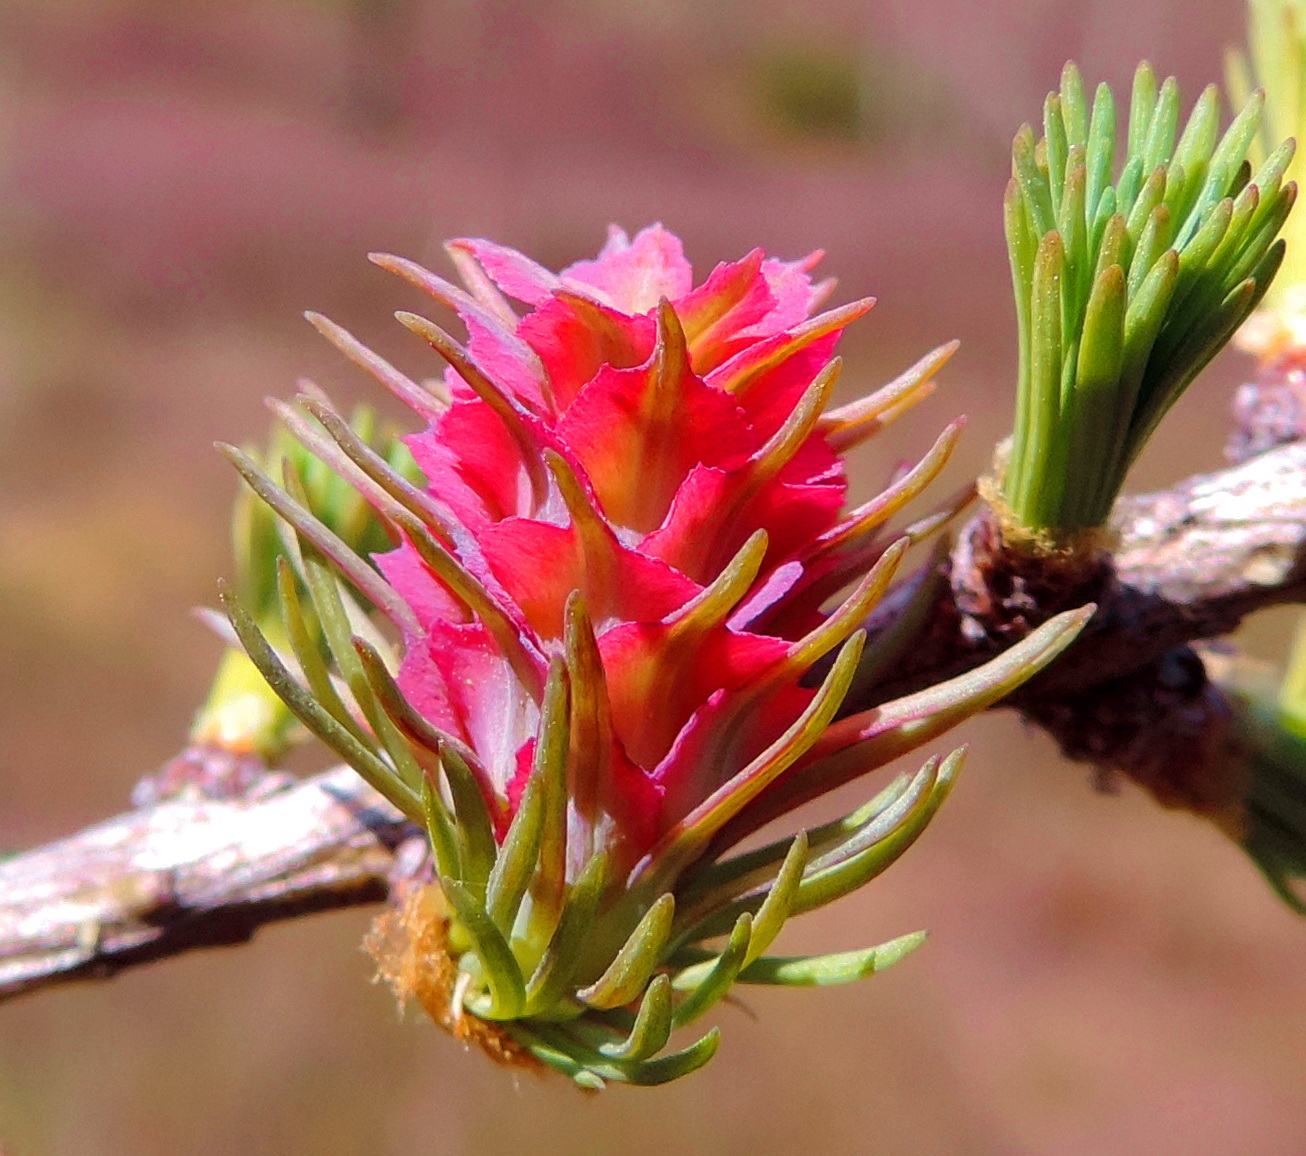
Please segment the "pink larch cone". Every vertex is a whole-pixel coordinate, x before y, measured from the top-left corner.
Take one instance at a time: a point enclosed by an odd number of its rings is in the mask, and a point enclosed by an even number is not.
[[[847,510],[843,453],[925,395],[951,346],[936,351],[876,395],[831,409],[841,329],[872,306],[868,299],[812,316],[832,286],[810,279],[816,257],[788,264],[755,251],[695,284],[678,238],[656,225],[630,238],[615,228],[599,256],[554,274],[512,250],[474,239],[447,246],[466,290],[398,257],[373,258],[455,312],[469,335],[463,344],[422,316],[398,315],[449,363],[443,381],[413,382],[324,318],[312,317],[321,332],[429,423],[407,442],[427,481],[415,488],[359,440],[317,389],[277,411],[305,445],[359,489],[398,544],[372,563],[354,554],[299,501],[237,453],[236,464],[295,532],[280,581],[291,653],[276,653],[236,605],[232,617],[251,655],[298,716],[429,833],[440,888],[420,892],[375,938],[384,973],[459,1035],[479,1040],[501,1059],[536,1058],[592,1088],[607,1080],[659,1083],[701,1066],[717,1048],[715,1030],[680,1052],[665,1053],[670,1031],[700,1017],[736,983],[830,984],[876,972],[917,944],[919,934],[838,956],[775,958],[764,953],[786,919],[850,892],[880,872],[915,839],[950,788],[962,755],[936,756],[845,819],[736,855],[737,842],[806,801],[928,742],[1038,671],[1074,638],[1085,612],[1063,615],[985,667],[907,698],[839,717],[861,663],[886,661],[861,629],[911,544],[945,520],[937,514],[892,535],[887,524],[942,468],[961,428],[953,422],[923,461],[875,498]]]

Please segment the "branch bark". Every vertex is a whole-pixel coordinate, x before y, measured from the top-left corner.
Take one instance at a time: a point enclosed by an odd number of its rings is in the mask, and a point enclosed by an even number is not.
[[[402,816],[346,767],[286,786],[278,776],[270,792],[223,800],[181,798],[131,810],[69,837],[0,862],[0,999],[75,978],[105,978],[124,968],[198,948],[246,942],[262,924],[319,911],[379,901],[387,895],[395,848],[406,830]]]
[[[0,999],[74,978],[105,978],[124,968],[201,947],[246,942],[262,924],[313,912],[379,901],[405,872],[394,854],[410,830],[395,811],[344,767],[301,782],[227,799],[174,799],[140,807],[62,840],[0,862]],[[1159,701],[1149,686],[1176,700],[1175,723],[1196,742],[1210,742],[1208,706],[1218,723],[1219,704],[1204,685],[1186,695],[1183,664],[1173,660],[1189,642],[1228,633],[1249,611],[1306,598],[1306,443],[1279,447],[1232,468],[1188,479],[1171,490],[1124,499],[1117,510],[1118,548],[1098,591],[1100,612],[1069,654],[1007,702],[1057,734],[1071,755],[1110,764],[1121,752],[1090,742],[1093,723],[1121,729],[1121,709],[1142,694],[1141,724],[1175,746],[1175,733],[1148,713]],[[877,701],[937,681],[983,661],[1012,637],[997,639],[965,609],[975,584],[973,544],[984,527],[983,514],[962,530],[927,631],[892,677],[874,690]],[[1051,609],[1033,602],[1022,608],[1031,623]]]
[[[912,691],[977,665],[1060,609],[1094,600],[1100,609],[1069,653],[1004,704],[1018,706],[1049,697],[1062,697],[1124,677],[1153,663],[1177,646],[1230,633],[1250,611],[1306,599],[1306,442],[1287,444],[1233,467],[1189,478],[1169,490],[1123,498],[1115,509],[1113,565],[1092,582],[1050,600],[1048,591],[1023,582],[1020,573],[994,574],[988,560],[993,527],[984,511],[961,529],[926,634],[914,642],[893,675],[871,688],[877,701]]]

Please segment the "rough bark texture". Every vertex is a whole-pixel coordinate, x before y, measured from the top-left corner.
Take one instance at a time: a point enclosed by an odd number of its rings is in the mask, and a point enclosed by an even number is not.
[[[1306,443],[1277,447],[1233,468],[1189,479],[1172,490],[1124,499],[1117,510],[1119,545],[1112,562],[1075,588],[1074,597],[1098,600],[1098,615],[1069,653],[1007,703],[1055,734],[1069,756],[1094,763],[1102,775],[1130,773],[1165,803],[1199,810],[1237,832],[1238,782],[1216,772],[1229,710],[1187,643],[1227,633],[1253,610],[1306,597]],[[278,777],[239,784],[244,793],[234,798],[179,797],[150,803],[65,839],[0,862],[0,998],[72,978],[109,976],[122,968],[199,947],[245,942],[263,923],[316,911],[380,900],[405,869],[394,853],[408,832],[397,813],[344,768],[289,785]],[[998,563],[992,527],[981,513],[959,536],[926,631],[902,665],[872,690],[877,702],[975,666],[1058,608],[1067,596]]]
[[[1035,581],[999,555],[991,523],[983,511],[964,528],[947,563],[949,581],[935,606],[931,627],[891,677],[873,687],[876,700],[905,693],[976,665],[1057,611],[1087,601],[1097,601],[1099,611],[1068,654],[1009,701],[1013,706],[1096,687],[1146,667],[1177,646],[1230,632],[1252,610],[1302,600],[1306,593],[1306,444],[1294,442],[1222,471],[1191,477],[1171,490],[1121,499],[1114,516],[1118,544],[1110,565],[1068,591],[1049,587],[1041,573]]]
[[[123,968],[200,947],[242,943],[265,923],[327,909],[377,901],[385,898],[398,844],[405,830],[402,818],[349,769],[340,768],[301,782],[269,777],[271,789],[232,799],[180,798],[132,810],[62,840],[0,862],[0,999],[61,980],[108,977]]]

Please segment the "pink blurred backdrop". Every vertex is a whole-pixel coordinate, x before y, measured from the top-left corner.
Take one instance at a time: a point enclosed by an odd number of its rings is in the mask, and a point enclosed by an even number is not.
[[[851,382],[873,383],[946,338],[964,340],[938,395],[860,463],[864,488],[961,410],[973,417],[958,473],[977,471],[1009,424],[1014,355],[999,207],[1009,139],[1073,56],[1090,77],[1126,87],[1138,57],[1178,74],[1190,99],[1219,69],[1243,16],[1235,0],[810,1],[659,0],[2,0],[0,37],[0,850],[48,839],[124,807],[133,782],[179,746],[219,648],[190,616],[227,565],[225,520],[234,482],[210,442],[262,437],[262,399],[306,372],[348,400],[368,388],[298,317],[307,306],[327,312],[418,373],[432,363],[388,315],[415,299],[362,258],[372,248],[440,263],[440,237],[486,233],[558,265],[593,251],[610,219],[633,228],[658,218],[682,234],[698,269],[759,244],[787,258],[821,246],[844,298],[874,291],[882,302],[846,339]],[[561,1082],[511,1078],[416,1018],[401,1023],[358,948],[368,912],[323,916],[264,932],[254,943],[0,1006],[0,1147],[10,1156],[37,1154],[400,1153],[1102,1153],[1298,1155],[1306,1151],[1306,926],[1278,906],[1239,852],[1195,819],[1161,813],[1131,791],[1103,798],[1040,737],[997,715],[967,728],[976,753],[956,794],[919,847],[868,892],[787,932],[788,947],[841,949],[928,926],[930,944],[896,969],[849,991],[762,992],[723,1012],[725,1046],[707,1071],[666,1091],[583,1097]],[[1245,367],[1232,355],[1217,363],[1177,412],[1135,480],[1150,485],[1217,462],[1230,386]],[[1271,644],[1282,616],[1252,631]]]

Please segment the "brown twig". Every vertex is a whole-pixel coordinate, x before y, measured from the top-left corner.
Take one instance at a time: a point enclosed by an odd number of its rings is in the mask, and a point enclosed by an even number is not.
[[[105,978],[124,968],[197,948],[246,942],[262,924],[318,911],[377,901],[386,897],[395,848],[405,829],[401,817],[349,769],[340,768],[264,795],[222,800],[182,798],[132,810],[59,841],[0,862],[0,998],[73,978]]]
[[[1067,655],[1007,702],[1020,707],[1041,698],[1066,696],[1141,671],[1179,645],[1230,633],[1250,611],[1306,599],[1306,442],[1281,446],[1237,466],[1187,479],[1170,490],[1121,499],[1114,520],[1118,544],[1110,566],[1093,583],[1076,590],[1077,602],[1097,601],[1099,611]],[[990,527],[983,511],[962,530],[947,565],[949,582],[942,583],[928,634],[912,646],[894,673],[871,688],[876,701],[906,693],[977,665],[1063,605],[1020,573],[994,573],[984,561]]]
[[[138,808],[48,846],[0,862],[0,998],[72,978],[95,977],[199,947],[244,942],[265,922],[383,899],[396,873],[394,850],[407,831],[397,813],[344,768],[269,793],[224,800],[176,799]],[[1117,510],[1118,550],[1093,593],[1100,605],[1099,615],[1067,655],[1008,702],[1056,734],[1070,755],[1137,775],[1166,803],[1188,805],[1226,821],[1221,784],[1172,782],[1173,758],[1158,767],[1154,735],[1167,750],[1208,749],[1223,712],[1200,670],[1184,662],[1186,643],[1227,633],[1251,610],[1306,599],[1306,444],[1284,445],[1230,469],[1189,479],[1171,490],[1124,499]],[[1001,640],[974,613],[976,543],[985,531],[982,515],[961,532],[925,636],[902,664],[873,690],[876,701],[938,680],[982,662],[1014,635],[1012,613],[1032,623],[1049,610],[1017,582],[990,595],[1004,602],[1006,629]]]

